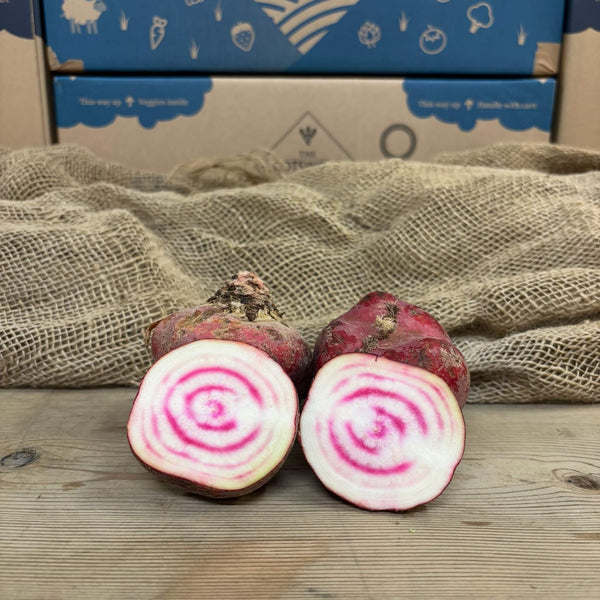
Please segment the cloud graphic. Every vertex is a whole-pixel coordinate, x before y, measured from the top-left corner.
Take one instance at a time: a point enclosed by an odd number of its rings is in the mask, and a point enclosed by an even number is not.
[[[545,131],[550,131],[555,84],[554,80],[521,79],[523,80],[454,80],[439,81],[431,80],[405,80],[403,88],[407,96],[407,102],[410,112],[420,118],[434,117],[445,123],[456,124],[463,131],[471,131],[480,120],[497,120],[507,129],[519,131],[535,128]]]
[[[29,2],[21,0],[7,3],[0,3],[0,31],[5,30],[13,35],[23,38],[33,39],[33,34],[31,24],[31,12]]]
[[[66,128],[81,124],[93,127],[103,127],[112,123],[117,116],[133,118],[137,118],[141,126],[148,129],[152,128],[160,121],[168,121],[181,116],[191,116],[200,112],[204,104],[205,96],[212,88],[212,80],[206,77],[182,78],[143,78],[116,77],[112,78],[98,77],[62,77],[55,78],[55,97],[57,126],[61,128]]]
[[[592,29],[600,32],[600,2],[597,0],[570,0],[568,7],[565,25],[565,31],[568,33],[577,33],[582,32],[588,29]]]

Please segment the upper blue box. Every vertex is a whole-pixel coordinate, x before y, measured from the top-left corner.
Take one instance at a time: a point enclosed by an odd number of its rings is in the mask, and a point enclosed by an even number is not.
[[[569,0],[565,24],[565,33],[570,34],[580,33],[589,29],[600,32],[600,4],[599,0]]]
[[[549,75],[557,72],[565,0],[169,0],[124,0],[43,0],[47,36],[53,70],[87,71],[167,71],[221,73],[267,73],[412,74]]]
[[[25,0],[4,0],[0,2],[0,32],[5,31],[13,35],[21,38],[32,39],[36,36],[41,35],[41,20],[39,14],[39,6],[37,1]]]

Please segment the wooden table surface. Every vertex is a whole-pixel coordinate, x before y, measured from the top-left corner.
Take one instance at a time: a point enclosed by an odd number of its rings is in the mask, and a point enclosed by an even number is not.
[[[0,390],[0,596],[1,600],[132,599],[282,599],[515,598],[600,598],[600,405],[492,405],[466,406],[467,448],[452,483],[438,499],[406,513],[368,512],[349,505],[326,491],[309,469],[297,447],[282,470],[268,485],[248,496],[230,500],[207,500],[161,482],[139,465],[128,448],[125,430],[134,389],[113,388],[82,390]]]

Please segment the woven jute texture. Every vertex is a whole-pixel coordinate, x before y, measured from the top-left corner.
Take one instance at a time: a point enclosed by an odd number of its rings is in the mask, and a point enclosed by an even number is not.
[[[319,329],[372,290],[386,290],[433,313],[465,355],[473,379],[469,402],[597,401],[600,394],[600,153],[543,145],[502,145],[445,156],[429,164],[398,161],[329,163],[289,174],[273,156],[256,154],[183,166],[167,175],[137,171],[107,162],[81,148],[69,146],[0,151],[0,386],[82,386],[138,383],[152,362],[143,337],[148,324],[175,310],[201,303],[225,280],[241,269],[255,271],[264,279],[288,322],[301,330],[312,345]]]

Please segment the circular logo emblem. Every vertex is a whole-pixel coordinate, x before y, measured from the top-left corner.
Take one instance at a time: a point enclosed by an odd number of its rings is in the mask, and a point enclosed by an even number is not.
[[[415,133],[411,128],[403,124],[393,124],[386,128],[380,136],[380,150],[383,156],[387,158],[395,158],[406,159],[410,157],[416,149],[417,142]],[[401,149],[397,148],[401,145]]]

